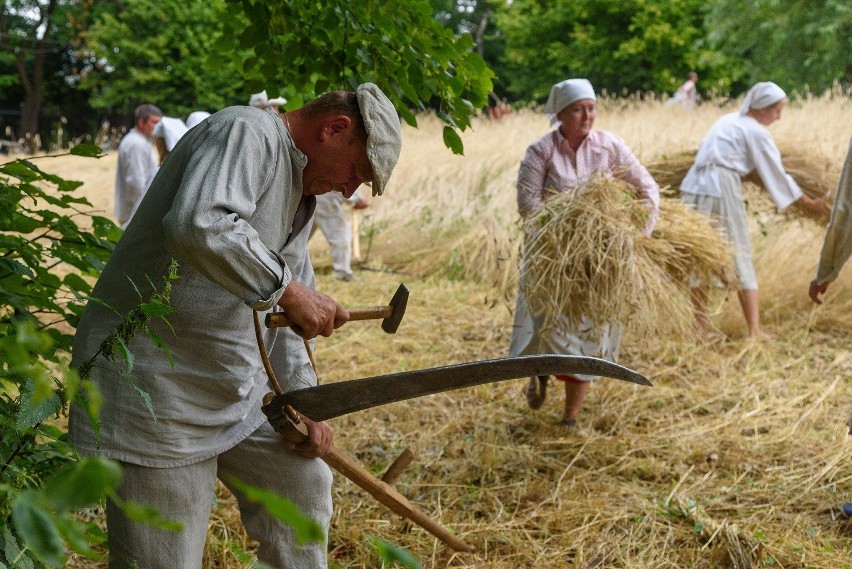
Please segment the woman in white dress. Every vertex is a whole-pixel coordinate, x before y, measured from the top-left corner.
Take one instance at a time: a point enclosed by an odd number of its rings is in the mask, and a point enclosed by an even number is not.
[[[621,138],[610,132],[592,129],[597,112],[595,91],[587,79],[568,79],[553,86],[544,110],[557,128],[530,145],[520,166],[517,185],[519,213],[525,219],[543,207],[547,190],[571,191],[595,175],[615,175],[633,185],[647,207],[650,219],[644,231],[650,234],[659,211],[659,187]],[[589,318],[575,324],[562,317],[552,329],[545,329],[542,320],[530,311],[524,294],[522,282],[518,295],[510,352],[511,356],[549,353],[598,357],[613,361],[618,359],[622,329],[618,323],[602,326],[593,325]],[[591,381],[596,380],[596,376],[555,376],[564,383],[566,396],[562,424],[574,427]],[[532,376],[526,391],[527,402],[532,409],[540,408],[545,399],[548,376]]]
[[[721,225],[734,248],[736,270],[739,280],[739,297],[750,337],[760,339],[768,337],[761,331],[759,320],[758,286],[752,260],[747,214],[742,196],[742,178],[756,170],[778,209],[782,210],[793,204],[820,215],[828,215],[828,209],[823,198],[813,199],[805,195],[793,179],[784,171],[779,151],[766,127],[780,118],[787,101],[786,93],[774,82],[761,82],[753,86],[747,94],[739,112],[727,114],[716,121],[702,141],[694,162],[680,186],[681,198],[700,212],[713,217]],[[706,314],[707,284],[702,284],[691,289],[698,330],[706,335],[709,329],[709,321]]]

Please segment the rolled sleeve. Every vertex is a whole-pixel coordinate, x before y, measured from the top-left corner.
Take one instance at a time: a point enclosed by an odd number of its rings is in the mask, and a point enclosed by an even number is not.
[[[175,257],[190,264],[206,277],[244,301],[247,305],[259,310],[266,310],[275,304],[293,277],[282,256],[267,247],[250,221],[255,215],[263,194],[270,190],[270,178],[274,163],[279,159],[268,141],[245,120],[234,120],[215,130],[190,158],[172,206],[162,221],[166,250]]]

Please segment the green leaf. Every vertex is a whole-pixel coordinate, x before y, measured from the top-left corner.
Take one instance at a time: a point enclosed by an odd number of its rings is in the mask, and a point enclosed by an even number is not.
[[[376,550],[383,567],[387,564],[398,564],[404,568],[413,569],[421,569],[421,564],[410,552],[400,547],[380,539],[370,539],[371,546]]]
[[[226,481],[244,493],[247,499],[264,507],[268,513],[277,519],[286,523],[292,527],[296,534],[297,543],[302,544],[309,542],[322,542],[324,538],[324,532],[322,526],[314,520],[300,512],[298,508],[290,501],[266,490],[249,485],[231,476],[225,476]]]
[[[73,273],[69,273],[64,277],[63,282],[66,285],[73,291],[83,292],[87,293],[91,291],[91,285],[77,274]]]
[[[452,150],[453,153],[457,155],[463,155],[463,143],[457,132],[451,126],[445,126],[443,129],[443,140],[445,145]]]
[[[171,368],[174,369],[174,361],[173,356],[166,344],[159,335],[157,335],[154,331],[147,327],[146,326],[146,330],[149,337],[154,345],[164,350],[166,354],[170,364]]]
[[[165,518],[159,515],[159,512],[153,507],[130,501],[125,502],[119,498],[116,494],[112,494],[110,498],[124,513],[130,519],[134,521],[147,524],[160,529],[177,532],[182,530],[183,526],[182,522]]]
[[[147,318],[157,317],[163,317],[175,311],[175,309],[169,305],[164,303],[157,299],[153,299],[148,302],[140,305],[140,307]]]
[[[25,551],[22,551],[14,535],[10,530],[9,526],[5,526],[3,530],[4,549],[3,553],[7,562],[12,563],[12,567],[16,569],[34,569],[34,562],[27,556]],[[0,564],[4,568],[7,566]]]
[[[91,548],[90,543],[102,543],[100,536],[93,533],[99,529],[94,523],[88,523],[75,520],[68,517],[55,518],[57,528],[68,547],[77,553],[87,558],[95,560],[102,560],[105,556],[97,552]]]
[[[117,462],[97,457],[85,457],[64,470],[57,473],[47,481],[44,490],[49,500],[59,510],[84,507],[98,502],[102,498],[117,487],[121,478],[121,471]]]
[[[38,395],[33,387],[33,382],[29,381],[29,388],[24,391],[21,397],[21,403],[19,412],[15,418],[16,428],[20,431],[24,429],[31,428],[40,423],[47,418],[57,413],[61,407],[62,403],[58,394],[51,390],[46,397],[37,400]]]
[[[120,354],[121,354],[127,365],[125,371],[128,375],[132,371],[135,359],[135,357],[126,344],[120,339],[116,336],[113,342],[114,346]]]
[[[144,403],[147,410],[152,418],[155,422],[158,420],[156,415],[154,411],[152,400],[149,393],[145,391],[139,387],[128,378],[127,380],[132,387],[136,392],[142,399]]]
[[[46,566],[53,567],[61,567],[64,560],[64,549],[62,540],[51,513],[40,505],[36,492],[32,490],[25,490],[18,494],[12,504],[12,519],[18,534],[27,547],[31,549]]]
[[[4,173],[17,178],[23,181],[33,181],[41,179],[38,169],[33,166],[30,162],[20,160],[0,165],[0,172]]]

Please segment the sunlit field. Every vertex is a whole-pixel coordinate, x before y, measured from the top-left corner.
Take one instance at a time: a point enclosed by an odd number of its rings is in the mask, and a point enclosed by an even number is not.
[[[427,568],[649,568],[852,568],[852,521],[839,518],[838,505],[852,500],[852,440],[844,424],[852,405],[852,266],[847,266],[819,308],[806,295],[818,260],[824,227],[809,221],[766,215],[756,220],[752,237],[759,283],[763,326],[773,339],[749,342],[736,296],[717,298],[710,340],[679,334],[641,337],[626,330],[621,362],[651,379],[651,389],[604,378],[592,386],[580,419],[587,436],[578,436],[559,426],[564,394],[554,385],[540,411],[527,409],[521,379],[398,403],[334,419],[337,444],[379,475],[405,447],[417,456],[396,487],[477,551],[456,554],[425,531],[389,511],[343,477],[336,478],[329,552],[333,567],[372,568],[381,566],[369,540],[376,537],[406,548]],[[464,136],[465,156],[455,156],[442,145],[440,122],[429,116],[420,116],[418,130],[405,126],[403,155],[384,196],[375,198],[360,219],[362,263],[351,283],[332,279],[328,247],[319,235],[310,242],[320,288],[350,307],[385,304],[401,281],[412,289],[407,312],[396,336],[384,335],[376,321],[353,322],[316,344],[319,381],[323,383],[507,355],[514,305],[519,234],[514,182],[526,146],[551,128],[545,116],[534,110],[517,110],[500,121],[478,120]],[[703,104],[691,112],[656,101],[601,100],[596,127],[619,133],[644,163],[696,148],[711,123],[737,105]],[[846,93],[792,103],[770,130],[780,146],[824,159],[829,177],[836,181],[852,132],[852,106]],[[211,521],[204,567],[249,567],[233,552],[253,549],[241,526],[234,500],[222,488]],[[115,153],[98,160],[69,157],[45,159],[38,164],[46,170],[86,182],[82,190],[96,207],[111,214]],[[75,558],[72,567],[100,566]]]

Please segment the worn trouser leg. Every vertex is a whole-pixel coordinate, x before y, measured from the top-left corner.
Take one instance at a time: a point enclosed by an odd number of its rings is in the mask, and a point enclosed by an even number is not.
[[[349,216],[344,205],[345,198],[337,191],[317,196],[317,202],[315,212],[315,225],[319,227],[329,244],[331,249],[333,270],[352,276],[351,263],[351,228]]]
[[[261,427],[235,447],[219,456],[192,465],[173,468],[151,468],[123,463],[123,479],[118,493],[121,498],[154,507],[162,517],[183,522],[182,532],[172,532],[130,520],[111,502],[106,505],[110,556],[109,569],[197,569],[201,567],[210,515],[214,499],[216,477],[229,474],[251,485],[269,490],[294,502],[300,511],[316,520],[327,533],[332,512],[331,493],[332,474],[327,465],[319,459],[306,459],[288,450],[280,436],[265,422]],[[248,534],[260,543],[258,558],[272,567],[302,569],[327,569],[327,543],[298,545],[291,527],[268,515],[262,506],[247,501],[241,492],[230,486],[239,503],[242,520]]]
[[[201,567],[208,525],[215,492],[216,462],[215,457],[193,465],[175,468],[150,468],[122,462],[123,476],[118,494],[125,501],[130,500],[156,508],[160,516],[182,522],[184,527],[180,532],[158,529],[150,525],[129,520],[115,504],[108,500],[107,511],[109,557],[109,569],[127,569],[133,567],[148,569],[197,569]]]
[[[327,533],[332,512],[331,493],[332,474],[329,468],[321,459],[306,459],[288,450],[280,436],[265,422],[258,430],[235,447],[219,456],[219,476],[231,475],[250,485],[267,489],[294,502],[301,512],[317,521]],[[270,516],[261,505],[249,502],[238,489],[228,486],[239,502],[242,521],[247,533],[260,544],[258,555],[259,560],[275,568],[310,569],[327,569],[327,542],[297,546],[293,530],[286,524]],[[227,476],[224,480],[227,486]]]

